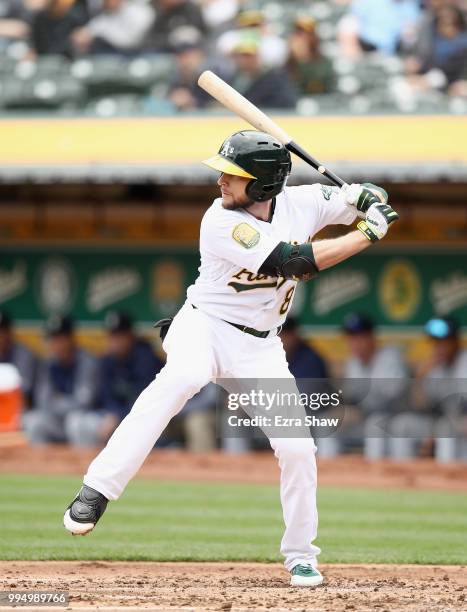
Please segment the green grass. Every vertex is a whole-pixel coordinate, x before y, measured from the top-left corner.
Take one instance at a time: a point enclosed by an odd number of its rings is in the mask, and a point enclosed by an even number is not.
[[[79,487],[80,479],[71,477],[0,475],[0,560],[76,559],[131,560],[192,560],[280,561],[279,547],[283,526],[277,486],[206,483],[162,482],[143,480],[133,481],[121,499],[112,504],[91,536],[72,538],[62,527],[62,511]],[[320,520],[318,545],[322,547],[321,561],[331,563],[392,563],[467,564],[467,493],[321,488],[318,497]]]

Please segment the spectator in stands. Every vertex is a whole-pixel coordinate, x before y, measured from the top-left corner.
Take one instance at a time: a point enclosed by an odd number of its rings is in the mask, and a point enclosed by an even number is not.
[[[284,70],[279,68],[268,68],[262,65],[259,53],[259,43],[252,40],[241,41],[234,49],[233,56],[235,71],[232,80],[232,85],[254,104],[262,108],[279,109],[294,109],[297,101],[297,92],[295,87]]]
[[[409,59],[406,63],[408,73],[418,73],[423,75],[410,81],[418,89],[426,89],[433,87],[443,89],[455,82],[467,77],[467,28],[465,16],[460,9],[452,6],[445,6],[437,9],[432,15],[432,20],[424,23],[424,29],[419,32],[419,41],[417,49],[417,56]]]
[[[89,18],[94,17],[102,11],[104,0],[77,0],[85,6],[87,13]]]
[[[14,340],[13,323],[8,313],[2,310],[0,313],[0,363],[7,363],[15,365],[21,377],[22,391],[26,407],[31,405],[37,368],[37,360],[31,351],[22,344]]]
[[[315,349],[304,341],[298,332],[298,322],[293,316],[289,316],[284,324],[280,335],[284,348],[290,371],[296,379],[324,379],[328,377],[328,370],[325,361]]]
[[[320,53],[320,42],[317,34],[315,21],[309,17],[304,16],[296,18],[293,30],[288,40],[289,50],[289,56],[286,64],[289,75],[297,86],[301,95],[323,94],[332,92],[336,85],[336,78],[331,60]]]
[[[91,446],[105,443],[121,421],[128,413],[137,397],[150,383],[162,367],[162,363],[155,355],[150,344],[146,341],[137,337],[134,332],[132,318],[124,312],[109,312],[105,319],[105,327],[107,332],[108,352],[100,361],[97,410],[85,413],[78,413],[70,419],[69,427],[71,442],[79,446]]]
[[[432,43],[433,35],[435,28],[435,22],[438,15],[439,11],[446,7],[453,7],[458,6],[458,0],[426,0],[424,3],[424,11],[419,20],[416,29],[415,36],[412,46],[407,50],[416,57],[424,57],[430,54]]]
[[[256,10],[245,10],[238,15],[235,28],[226,32],[219,37],[217,43],[217,50],[220,56],[230,57],[237,45],[242,42],[251,40],[259,46],[258,51],[261,63],[264,67],[283,67],[287,58],[287,44],[285,40],[272,31],[269,25],[264,12]]]
[[[0,50],[8,45],[11,41],[26,40],[30,33],[30,26],[33,18],[34,12],[44,7],[46,0],[0,0]]]
[[[393,55],[402,47],[413,42],[417,24],[421,16],[420,6],[418,0],[354,0],[351,5],[349,13],[342,18],[339,27],[339,37],[343,55],[351,59],[357,59],[367,52],[377,51],[389,55]]]
[[[198,0],[199,5],[200,4],[204,20],[210,30],[218,30],[235,18],[238,12],[239,0]]]
[[[467,98],[467,71],[461,78],[450,85],[448,92],[449,95],[455,98]]]
[[[213,103],[212,97],[199,87],[197,82],[200,75],[205,69],[210,69],[227,81],[229,77],[225,64],[222,60],[215,62],[207,57],[201,33],[196,30],[184,30],[179,32],[175,31],[172,38],[173,47],[175,51],[177,63],[177,71],[170,86],[169,99],[179,111],[189,111],[203,108]]]
[[[45,8],[35,14],[31,28],[31,55],[41,55],[54,54],[72,57],[73,53],[73,47],[71,41],[71,35],[74,30],[84,25],[87,20],[87,11],[82,5],[77,3],[73,0],[48,0]]]
[[[429,320],[425,329],[431,340],[433,355],[432,361],[425,372],[425,391],[428,401],[439,403],[441,416],[435,425],[434,433],[436,438],[435,445],[435,458],[442,463],[459,460],[467,461],[467,349],[462,349],[460,329],[457,321],[449,317]],[[444,397],[440,396],[439,379],[445,379]]]
[[[319,353],[301,337],[298,331],[298,322],[293,316],[289,316],[284,324],[280,335],[286,355],[289,369],[295,379],[300,393],[306,394],[310,397],[315,393],[331,393],[331,386],[328,379],[329,375],[326,363]],[[317,438],[322,432],[314,431],[313,434]]]
[[[200,7],[190,0],[152,0],[156,11],[156,18],[146,38],[146,49],[150,52],[174,52],[173,45],[171,41],[174,31],[187,28],[196,30],[206,35],[208,31]]]
[[[393,425],[395,438],[395,448],[393,454],[405,459],[417,456],[422,445],[429,443],[433,436],[435,440],[435,458],[442,463],[459,459],[467,460],[467,350],[462,350],[458,323],[450,317],[440,317],[429,320],[424,328],[431,345],[431,355],[428,361],[421,364],[416,374],[417,382],[413,413],[399,415]],[[398,438],[398,434],[404,437]]]
[[[75,49],[80,53],[101,54],[119,54],[124,55],[133,54],[141,49],[146,35],[150,28],[155,16],[152,6],[130,0],[103,0],[103,8],[102,12],[90,20],[84,27],[77,30],[73,33],[72,38]]]
[[[387,454],[387,441],[390,421],[394,412],[403,409],[407,400],[409,370],[401,354],[400,350],[393,346],[379,347],[373,322],[366,314],[351,313],[344,318],[343,328],[350,355],[345,365],[344,379],[359,379],[355,382],[349,381],[345,384],[344,397],[346,402],[344,422],[344,426],[340,428],[338,436],[320,439],[317,447],[322,456],[336,456],[348,443],[364,437],[364,454],[367,459],[380,459]]]
[[[194,30],[188,33],[185,32],[174,47],[177,63],[177,73],[170,87],[169,98],[176,108],[181,111],[188,111],[205,107],[213,100],[206,92],[197,85],[198,76],[207,68],[207,59],[201,38],[201,34],[198,31]]]
[[[79,348],[75,339],[73,322],[69,317],[54,315],[46,322],[46,332],[50,356],[43,364],[39,373],[35,394],[35,408],[24,415],[24,427],[31,444],[58,443],[65,443],[70,441],[69,429],[70,421],[74,414],[92,409],[95,404],[97,385],[97,361],[85,351]]]

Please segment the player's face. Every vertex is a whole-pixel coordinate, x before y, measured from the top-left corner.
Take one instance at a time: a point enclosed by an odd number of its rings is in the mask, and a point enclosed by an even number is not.
[[[66,334],[58,334],[58,335],[50,337],[49,342],[49,346],[50,352],[53,358],[62,363],[66,363],[70,361],[74,354],[75,348],[75,342],[73,336]]]
[[[374,353],[376,347],[374,334],[371,332],[362,332],[360,333],[347,335],[348,344],[350,353],[355,357],[366,363],[370,361]]]
[[[254,203],[246,194],[246,188],[251,179],[222,173],[217,182],[221,190],[223,203],[223,207],[230,210],[234,210],[242,208],[248,208]]]
[[[130,332],[117,332],[115,333],[110,333],[108,336],[108,346],[109,352],[113,355],[118,358],[124,358],[128,356],[132,349],[134,344],[134,335]]]

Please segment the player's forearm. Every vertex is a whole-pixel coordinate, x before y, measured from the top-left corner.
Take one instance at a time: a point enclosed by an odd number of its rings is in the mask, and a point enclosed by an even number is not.
[[[319,270],[323,270],[334,266],[369,247],[372,243],[358,230],[338,238],[313,242],[313,251],[316,263]]]

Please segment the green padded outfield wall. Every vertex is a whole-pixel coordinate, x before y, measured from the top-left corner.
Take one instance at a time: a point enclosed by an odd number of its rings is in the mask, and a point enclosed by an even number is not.
[[[3,248],[0,252],[0,308],[5,309],[20,323],[38,323],[53,312],[68,312],[84,323],[99,323],[110,308],[127,310],[139,321],[147,323],[174,313],[184,300],[186,287],[196,278],[200,255],[192,248],[171,250],[167,248],[136,248],[52,249],[31,248]],[[454,315],[462,325],[467,325],[467,250],[401,249],[375,248],[321,274],[318,279],[308,283],[299,283],[293,309],[304,325],[340,325],[345,314],[352,310],[369,312],[380,325],[419,326],[435,313]]]

